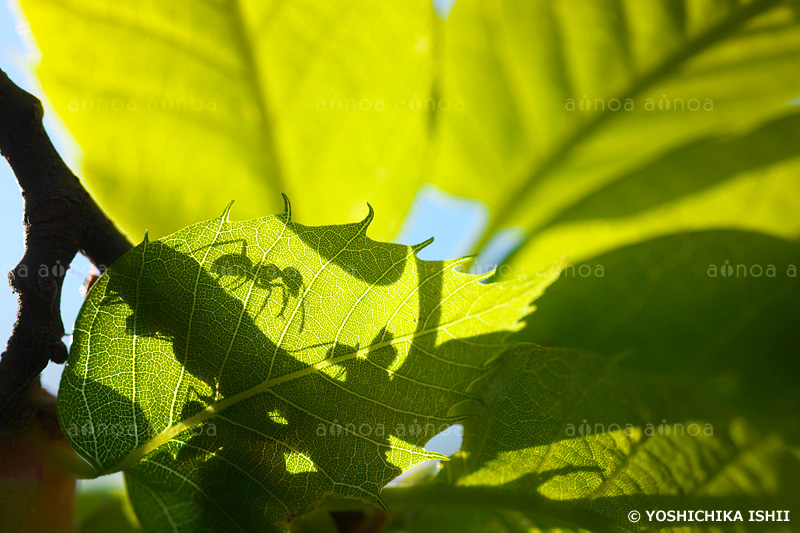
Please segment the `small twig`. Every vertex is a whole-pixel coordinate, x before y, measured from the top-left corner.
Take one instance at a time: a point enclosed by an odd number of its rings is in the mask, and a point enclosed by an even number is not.
[[[45,131],[42,122],[43,108],[39,100],[16,85],[0,69],[0,152],[9,164],[20,186],[24,202],[25,255],[8,276],[10,285],[17,294],[19,305],[16,322],[0,363],[0,429],[23,424],[35,410],[40,386],[38,376],[50,360],[61,363],[66,360],[67,350],[62,340],[64,329],[60,314],[60,294],[65,273],[76,253],[81,252],[102,271],[133,246],[105,215],[57,153]]]

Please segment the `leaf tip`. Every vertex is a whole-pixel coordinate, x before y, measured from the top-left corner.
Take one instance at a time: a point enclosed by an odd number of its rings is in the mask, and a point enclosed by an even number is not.
[[[498,269],[498,265],[494,264],[491,268],[486,271],[482,273],[479,270],[471,272],[476,276],[476,282],[484,282],[494,277],[497,273]],[[471,257],[471,261],[474,261],[475,257]]]
[[[413,249],[415,253],[417,253],[425,248],[434,242],[434,237],[430,237],[430,238],[416,245],[412,246],[412,250]]]
[[[144,237],[142,243],[143,244],[147,244],[150,242],[149,239],[149,235],[148,230],[145,230]]]
[[[371,204],[367,203],[368,211],[368,213],[366,217],[363,222],[364,226],[369,226],[374,217],[374,210]]]
[[[220,217],[224,222],[229,222],[229,214],[233,204],[235,200],[232,199],[227,205],[224,209]]]
[[[475,255],[469,255],[447,261],[448,267],[454,272],[459,274],[470,275],[474,275],[470,270],[470,266],[473,262],[477,256]]]
[[[288,197],[285,193],[281,193],[282,197],[284,201],[284,213],[283,213],[287,220],[287,221],[291,221],[291,205],[290,201]]]
[[[391,521],[393,517],[391,511],[383,498],[379,494],[372,502],[380,508],[385,514],[389,519]]]
[[[367,202],[367,206],[369,210],[367,216],[360,222],[356,226],[358,230],[359,234],[365,234],[371,223],[374,217],[374,210],[371,205]]]

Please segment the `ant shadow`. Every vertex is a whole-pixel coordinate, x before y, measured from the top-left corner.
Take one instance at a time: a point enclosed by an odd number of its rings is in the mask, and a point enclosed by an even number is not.
[[[312,369],[267,337],[240,300],[219,283],[225,279],[218,271],[211,274],[190,254],[156,241],[141,244],[122,258],[108,279],[100,305],[101,312],[128,314],[121,328],[128,333],[122,342],[136,343],[135,356],[131,364],[144,388],[166,388],[171,394],[143,392],[134,402],[95,380],[85,384],[88,397],[103,400],[92,410],[100,410],[111,401],[132,406],[137,443],[145,442],[169,426],[193,416],[213,405],[261,385],[270,374],[274,381],[294,372],[305,377],[275,384],[232,404],[172,439],[173,443],[152,453],[126,471],[130,490],[158,508],[169,508],[174,521],[192,518],[200,529],[230,530],[233,526],[252,531],[263,527],[265,517],[291,517],[307,510],[293,504],[303,499],[310,487],[342,497],[369,499],[375,488],[370,481],[363,487],[337,484],[342,459],[358,457],[371,463],[370,469],[387,482],[401,473],[385,456],[391,448],[387,433],[353,434],[351,427],[363,427],[364,420],[343,420],[341,402],[348,398],[347,388],[367,389],[361,370],[351,372],[341,383]],[[132,451],[134,438],[126,446],[117,446],[114,457],[102,459],[105,466],[117,463]],[[228,267],[240,260],[229,254],[216,264]],[[385,371],[367,362],[347,363],[351,367],[369,364],[374,375]],[[162,524],[165,517],[143,515],[139,518]],[[328,351],[339,355],[353,349],[341,345]],[[175,366],[163,360],[164,352],[174,354]],[[192,505],[186,506],[186,490],[193,491]],[[146,276],[129,277],[122,273],[144,271]],[[235,479],[236,491],[220,481]],[[309,442],[308,435],[317,436],[321,440]],[[334,454],[319,451],[334,448]]]
[[[255,312],[255,316],[259,316],[268,305],[274,289],[278,289],[281,293],[281,306],[276,316],[283,318],[289,304],[290,298],[298,301],[301,320],[299,327],[299,332],[305,328],[305,308],[301,293],[305,288],[302,275],[296,267],[288,266],[281,269],[273,263],[268,262],[254,263],[248,255],[246,239],[237,239],[230,241],[225,241],[217,245],[241,241],[242,248],[240,252],[224,254],[213,261],[209,271],[216,276],[216,280],[221,283],[226,277],[237,281],[226,287],[232,292],[237,290],[249,284],[266,291],[266,295],[259,309]]]
[[[319,255],[372,286],[398,280],[409,260],[414,262],[418,276],[415,331],[398,337],[387,322],[365,345],[345,339],[304,347],[317,355],[303,361],[273,340],[259,321],[266,304],[259,301],[256,314],[234,292],[247,281],[271,294],[280,290],[280,300],[268,308],[290,316],[305,312],[307,285],[294,267],[250,260],[244,241],[240,252],[222,254],[203,266],[185,241],[144,242],[123,257],[96,290],[102,291],[99,311],[124,317],[110,334],[131,353],[130,367],[121,374],[136,376],[136,399],[132,400],[96,381],[86,382],[87,412],[117,418],[132,411],[136,437],[114,448],[115,457],[103,457],[105,467],[118,463],[140,444],[181,421],[235,398],[125,471],[134,502],[149,502],[139,514],[145,526],[190,520],[201,530],[263,530],[265,515],[272,525],[311,510],[300,503],[326,494],[380,503],[375,496],[381,487],[401,473],[396,461],[408,461],[419,452],[401,445],[397,439],[419,446],[461,419],[451,414],[454,398],[475,405],[482,400],[468,390],[483,371],[479,364],[488,357],[475,346],[500,346],[504,331],[457,340],[435,332],[442,319],[442,281],[449,268],[444,262],[416,260],[405,246],[390,247],[377,267],[370,247],[379,244],[354,236],[352,257],[343,259],[324,247]],[[362,484],[344,483],[354,470]],[[122,409],[105,409],[109,402],[121,404]],[[431,458],[427,453],[413,458],[420,461]],[[163,509],[167,518],[150,510]],[[398,346],[409,348],[401,357]],[[322,246],[343,246],[335,241]]]

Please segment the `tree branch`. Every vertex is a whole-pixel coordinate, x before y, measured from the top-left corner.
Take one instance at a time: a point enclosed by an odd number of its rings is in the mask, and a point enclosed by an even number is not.
[[[102,271],[133,246],[105,215],[57,153],[45,131],[42,122],[43,108],[39,100],[16,85],[0,69],[0,152],[9,164],[20,186],[24,202],[25,255],[8,276],[11,287],[17,293],[19,305],[17,319],[0,364],[0,430],[10,426],[22,425],[35,410],[40,386],[38,376],[50,360],[61,364],[66,360],[67,350],[62,340],[64,329],[60,314],[60,294],[65,273],[76,253],[81,252]]]

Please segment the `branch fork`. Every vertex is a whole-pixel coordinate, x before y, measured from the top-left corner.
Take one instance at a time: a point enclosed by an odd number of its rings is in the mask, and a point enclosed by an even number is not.
[[[8,275],[9,283],[18,296],[18,314],[10,339],[0,361],[0,431],[22,427],[38,409],[40,385],[38,377],[49,361],[64,363],[68,352],[63,342],[64,328],[60,313],[60,297],[65,274],[76,253],[80,252],[103,271],[133,246],[106,216],[58,154],[43,127],[43,107],[39,100],[16,85],[0,69],[0,152],[10,166],[21,189],[24,202],[24,218],[25,252],[19,263]]]

